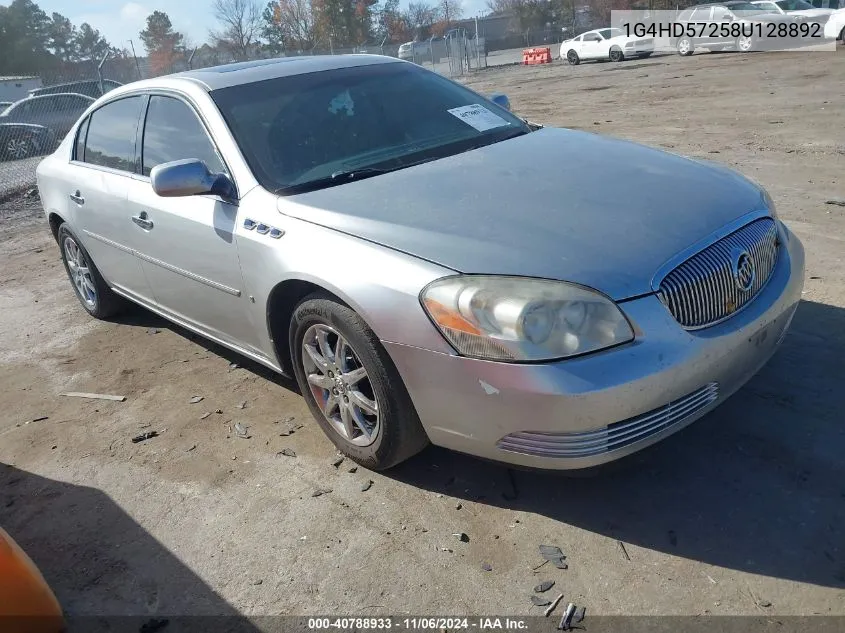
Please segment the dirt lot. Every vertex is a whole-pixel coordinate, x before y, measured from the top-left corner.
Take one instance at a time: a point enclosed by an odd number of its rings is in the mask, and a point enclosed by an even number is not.
[[[111,324],[90,320],[76,302],[44,221],[23,208],[0,224],[0,522],[37,561],[67,611],[73,614],[340,614],[536,614],[527,597],[539,580],[554,579],[568,601],[586,605],[591,614],[845,614],[845,388],[845,207],[825,203],[845,196],[845,49],[834,54],[698,55],[692,58],[662,57],[639,62],[490,69],[468,83],[482,92],[505,91],[519,113],[540,122],[610,134],[725,163],[766,185],[777,202],[780,215],[805,242],[808,258],[805,298],[782,349],[751,383],[713,414],[662,444],[595,476],[578,478],[522,472],[433,448],[385,475],[330,465],[334,453],[291,384],[138,308]],[[541,543],[557,544],[568,554],[569,570],[533,570]],[[59,397],[64,390],[125,394],[123,403]],[[237,421],[249,426],[250,439],[240,439],[228,430]],[[150,429],[161,436],[135,445],[129,438]],[[459,542],[453,532],[466,532],[470,542]],[[608,157],[607,178],[613,180],[612,156]],[[312,498],[319,487],[333,492]],[[276,455],[288,447],[296,457]]]

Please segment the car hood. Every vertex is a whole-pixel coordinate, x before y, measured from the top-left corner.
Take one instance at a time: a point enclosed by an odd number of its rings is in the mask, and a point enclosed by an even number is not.
[[[670,258],[744,214],[765,207],[760,188],[730,170],[632,143],[578,131],[544,128],[530,134],[424,164],[351,183],[279,199],[278,208],[282,213],[390,247],[462,272],[526,276],[566,280],[593,287],[618,300],[652,292],[651,281],[658,268]]]
[[[790,12],[789,15],[797,16],[810,17],[823,17],[828,16],[833,14],[834,10],[830,9],[817,8],[815,9],[810,9],[798,10]]]

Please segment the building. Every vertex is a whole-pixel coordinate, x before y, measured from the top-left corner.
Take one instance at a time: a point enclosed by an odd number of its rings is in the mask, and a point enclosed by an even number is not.
[[[40,78],[36,76],[0,76],[0,102],[15,102],[28,96],[28,91],[32,89],[40,88],[42,84]]]

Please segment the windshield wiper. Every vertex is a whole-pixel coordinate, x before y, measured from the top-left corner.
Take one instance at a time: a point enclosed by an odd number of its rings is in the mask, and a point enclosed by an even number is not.
[[[331,175],[318,178],[301,183],[293,184],[276,190],[275,193],[282,195],[289,195],[342,184],[383,174],[394,170],[395,168],[360,167],[355,169],[341,170],[332,173]]]

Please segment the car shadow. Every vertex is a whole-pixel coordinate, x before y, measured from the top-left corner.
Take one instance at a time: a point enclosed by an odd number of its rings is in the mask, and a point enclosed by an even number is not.
[[[206,631],[223,630],[241,633],[258,633],[259,629],[211,588],[190,569],[100,490],[45,478],[0,462],[0,524],[36,564],[61,604],[67,620],[69,632],[130,631]],[[37,627],[12,630],[45,630]]]
[[[264,379],[274,383],[288,390],[301,395],[300,391],[295,379],[284,376],[261,364],[170,321],[132,302],[119,314],[108,319],[111,323],[146,328],[153,328],[161,330],[169,330],[197,344],[207,351],[241,367]]]
[[[841,380],[845,347],[845,309],[802,300],[784,343],[767,365],[737,393],[709,415],[674,436],[623,460],[590,471],[554,472],[518,470],[435,447],[383,474],[409,485],[493,506],[534,513],[631,544],[726,568],[845,589],[845,555],[840,536],[845,517],[845,427],[841,424],[845,393]],[[140,308],[132,308],[117,320],[121,323],[146,327],[169,328],[212,352],[298,394],[295,382]]]
[[[706,417],[663,442],[621,461],[571,477],[555,472],[517,470],[434,447],[385,474],[413,486],[498,507],[534,513],[633,545],[731,569],[845,589],[845,550],[842,546],[841,527],[845,521],[845,429],[842,423],[845,406],[845,389],[842,384],[845,350],[845,310],[820,303],[801,302],[789,334],[777,354],[744,388]]]

